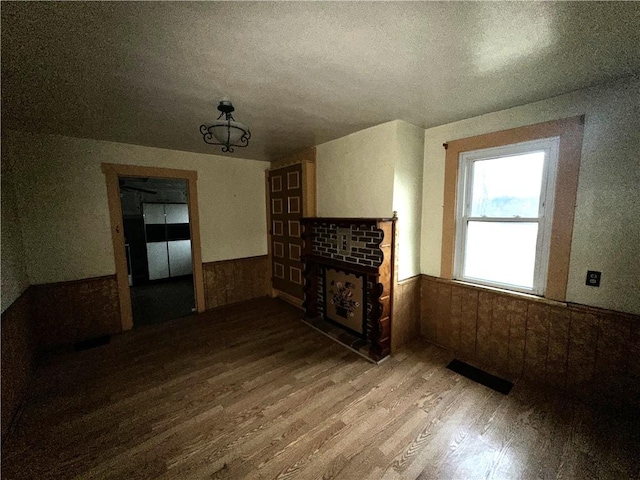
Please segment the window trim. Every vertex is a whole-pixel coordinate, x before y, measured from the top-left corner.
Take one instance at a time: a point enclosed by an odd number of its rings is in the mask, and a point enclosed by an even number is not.
[[[456,227],[456,241],[454,257],[454,278],[461,281],[537,295],[543,295],[546,284],[550,237],[552,223],[555,186],[558,158],[559,136],[542,139],[459,153],[459,170],[462,174],[458,181],[457,192]],[[469,221],[532,223],[538,223],[538,233],[536,241],[536,258],[533,283],[532,288],[521,287],[505,283],[464,276],[466,238]],[[545,160],[542,175],[538,216],[527,218],[495,217],[475,217],[471,215],[469,202],[472,195],[473,173],[472,164],[478,161],[514,156],[541,151],[545,153]]]
[[[558,156],[554,208],[551,221],[547,275],[544,297],[552,300],[565,301],[569,267],[569,262],[582,144],[584,124],[584,116],[578,116],[450,141],[444,144],[446,149],[443,215],[443,230],[441,260],[441,278],[454,279],[454,266],[456,235],[456,223],[458,199],[457,191],[459,167],[459,158],[461,153],[555,137],[559,137]]]

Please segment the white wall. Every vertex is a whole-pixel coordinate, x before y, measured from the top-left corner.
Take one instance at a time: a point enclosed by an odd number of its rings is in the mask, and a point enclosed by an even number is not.
[[[20,223],[17,212],[15,193],[10,172],[11,164],[3,158],[2,167],[1,192],[1,222],[0,227],[1,247],[1,290],[0,294],[1,302],[1,311],[4,312],[29,286],[25,260],[25,254]]]
[[[423,170],[424,129],[415,126],[402,121],[397,121],[397,153],[394,174],[393,201],[393,210],[398,212],[398,279],[402,280],[420,274],[420,248]]]
[[[319,217],[391,217],[397,210],[399,234],[398,276],[400,280],[419,274],[422,168],[424,130],[397,119],[321,145],[316,147],[317,179],[317,209]]]
[[[264,162],[101,141],[49,135],[33,135],[8,130],[3,137],[3,161],[8,158],[14,166],[18,208],[20,213],[29,280],[34,284],[71,280],[113,274],[115,269],[104,175],[101,170],[102,162],[192,170],[198,171],[198,198],[203,262],[267,254],[264,172],[270,164]]]
[[[395,158],[397,153],[396,140],[396,122],[389,122],[316,146],[317,206],[317,216],[324,217],[391,217],[393,212],[393,182]]]
[[[444,169],[445,154],[442,143],[452,140],[567,117],[586,114],[583,145],[567,293],[567,301],[640,314],[640,160],[640,79],[636,77],[620,81],[604,86],[574,92],[542,101],[429,129],[425,133],[421,265],[422,273],[439,276],[440,272],[443,207]],[[585,281],[587,269],[602,271],[601,288],[587,287]]]

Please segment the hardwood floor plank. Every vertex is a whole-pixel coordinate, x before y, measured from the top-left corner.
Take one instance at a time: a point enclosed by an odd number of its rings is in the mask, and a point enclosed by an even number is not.
[[[640,422],[615,412],[606,412],[519,384],[506,397],[445,369],[452,355],[418,339],[380,365],[369,363],[300,322],[300,311],[277,300],[259,299],[114,336],[110,344],[81,352],[56,352],[38,370],[16,431],[8,437],[2,449],[2,479],[11,479],[287,479],[396,479],[639,478]]]

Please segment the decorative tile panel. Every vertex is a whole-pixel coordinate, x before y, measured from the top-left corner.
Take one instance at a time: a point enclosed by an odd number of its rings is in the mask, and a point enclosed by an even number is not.
[[[274,276],[278,278],[283,279],[285,278],[284,271],[284,265],[274,261]]]
[[[294,244],[290,244],[289,247],[289,257],[293,260],[300,260],[301,252],[301,247],[298,245]]]
[[[298,171],[294,171],[292,172],[288,172],[287,175],[287,188],[290,189],[295,189],[300,188],[300,175]]]
[[[283,204],[282,199],[278,198],[272,200],[272,214],[282,214],[283,212]]]
[[[303,285],[302,284],[302,272],[299,268],[291,266],[289,268],[289,280],[297,284]]]
[[[289,236],[294,237],[300,237],[301,232],[300,231],[300,222],[296,220],[289,220],[288,222]]]
[[[274,256],[276,257],[283,258],[284,256],[284,245],[282,242],[274,241],[273,246],[274,244]]]
[[[273,175],[271,178],[271,191],[275,193],[275,192],[279,192],[282,191],[282,177],[279,175]]]
[[[301,212],[301,206],[300,197],[296,196],[291,196],[293,197],[288,197],[288,213],[293,214],[300,214]]]

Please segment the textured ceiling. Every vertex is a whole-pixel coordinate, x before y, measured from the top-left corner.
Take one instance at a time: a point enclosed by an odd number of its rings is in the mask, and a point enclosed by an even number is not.
[[[217,100],[227,95],[236,105],[236,119],[251,126],[251,147],[236,150],[235,156],[268,160],[296,149],[316,145],[389,120],[400,119],[425,128],[534,101],[640,72],[640,2],[543,2],[449,2],[399,3],[179,2],[2,2],[2,127],[217,154],[221,148],[204,144],[198,127],[217,118]]]

